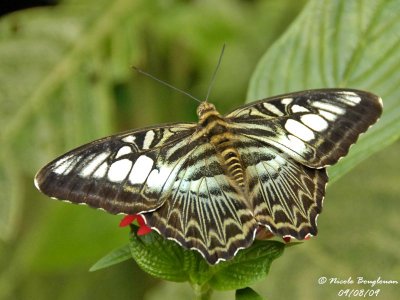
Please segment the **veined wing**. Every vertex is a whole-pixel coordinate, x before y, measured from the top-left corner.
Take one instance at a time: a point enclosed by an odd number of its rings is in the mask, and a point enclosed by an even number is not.
[[[298,162],[310,167],[319,168],[336,163],[339,158],[346,155],[351,145],[356,142],[359,135],[367,130],[369,126],[376,122],[382,111],[382,102],[379,97],[367,92],[349,89],[322,89],[320,90],[312,90],[283,95],[254,102],[235,110],[225,117],[231,121],[232,131],[236,134],[246,136],[259,141],[266,145],[270,145],[286,153]]]
[[[325,169],[312,169],[297,162],[288,155],[275,147],[267,147],[259,141],[247,138],[242,138],[237,146],[244,167],[246,171],[246,175],[249,191],[249,200],[253,208],[255,219],[262,225],[266,226],[275,234],[283,237],[288,236],[301,240],[310,235],[316,236],[317,232],[316,219],[322,208],[322,203],[325,191],[325,186],[328,180]]]
[[[163,204],[158,210],[143,214],[147,224],[158,231],[164,236],[176,241],[185,247],[199,251],[208,262],[212,264],[232,258],[239,249],[249,247],[253,241],[257,224],[244,193],[236,185],[226,174],[225,168],[220,162],[215,148],[210,143],[204,143],[192,152],[180,169],[172,185],[170,193],[164,195]]]
[[[51,162],[39,171],[35,178],[35,184],[40,191],[53,198],[67,200],[76,203],[85,203],[96,208],[101,208],[112,213],[120,213],[133,214],[153,210],[162,205],[162,193],[170,188],[185,158],[197,145],[191,138],[196,129],[197,124],[185,123],[179,123],[141,129],[107,137],[82,146],[65,154]]]

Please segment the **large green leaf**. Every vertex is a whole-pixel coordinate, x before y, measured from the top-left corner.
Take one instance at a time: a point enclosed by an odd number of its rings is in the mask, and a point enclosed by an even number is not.
[[[351,150],[349,155],[329,170],[331,179],[336,180],[365,158],[398,139],[400,132],[400,75],[398,71],[400,62],[400,18],[400,1],[310,1],[286,33],[266,52],[253,76],[248,93],[249,101],[282,93],[313,88],[336,87],[349,87],[371,91],[383,97],[384,112],[380,121],[365,134]],[[293,251],[286,251],[284,259],[274,266],[274,275],[256,286],[259,290],[275,299],[330,299],[339,292],[336,285],[318,285],[317,280],[322,276],[346,278],[350,276],[361,276],[376,278],[377,269],[380,277],[395,278],[399,272],[398,264],[400,257],[397,250],[399,246],[398,218],[399,204],[398,199],[399,187],[398,164],[399,142],[379,153],[375,153],[371,162],[360,163],[353,172],[338,182],[336,187],[328,191],[328,199],[324,201],[325,211],[318,219],[319,236]],[[387,299],[396,298],[396,289],[386,289]]]
[[[247,99],[252,100],[292,91],[316,88],[335,87],[348,87],[367,90],[379,95],[383,98],[384,108],[384,113],[379,123],[362,136],[346,158],[342,159],[338,165],[329,169],[331,180],[336,180],[368,156],[392,143],[400,137],[400,74],[399,70],[400,66],[400,24],[398,17],[400,13],[400,2],[396,0],[356,0],[352,1],[340,0],[311,0],[290,28],[265,54],[259,63],[250,83]]]

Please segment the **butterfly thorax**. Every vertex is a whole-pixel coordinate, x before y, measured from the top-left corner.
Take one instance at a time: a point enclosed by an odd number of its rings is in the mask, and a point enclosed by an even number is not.
[[[244,171],[238,151],[234,147],[235,136],[230,130],[229,122],[218,112],[213,104],[206,102],[202,102],[199,106],[197,110],[202,135],[207,138],[217,151],[219,158],[226,169],[226,173],[236,184],[245,193],[245,186],[244,179],[245,181]]]

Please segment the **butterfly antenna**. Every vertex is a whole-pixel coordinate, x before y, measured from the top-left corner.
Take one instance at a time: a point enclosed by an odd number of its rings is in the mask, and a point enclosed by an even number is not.
[[[203,102],[192,95],[162,80],[140,69],[134,66],[131,67],[137,71],[137,72],[142,74],[164,85],[169,87],[174,90],[183,94],[191,98],[200,103]]]
[[[221,51],[217,65],[213,73],[208,89],[205,101],[207,102],[211,91],[211,89],[215,81],[216,75],[221,63],[225,48],[225,43],[224,43]]]

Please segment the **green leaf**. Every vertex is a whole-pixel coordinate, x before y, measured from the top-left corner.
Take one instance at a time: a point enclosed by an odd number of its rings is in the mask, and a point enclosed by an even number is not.
[[[129,243],[131,254],[137,263],[143,270],[151,275],[161,279],[178,282],[189,281],[188,273],[187,275],[184,268],[184,249],[172,241],[165,239],[155,232],[154,231],[144,236],[138,237],[136,233],[132,233],[130,243]],[[190,256],[185,260],[194,260]]]
[[[252,289],[248,287],[247,287],[243,289],[236,290],[235,299],[238,300],[263,300],[263,297],[262,297],[256,292]]]
[[[209,284],[213,288],[217,290],[229,290],[243,288],[256,282],[266,277],[269,271],[272,261],[281,256],[285,247],[285,244],[277,241],[262,241],[256,240],[251,247],[240,251],[234,259],[230,261],[224,262],[214,267],[215,274]]]
[[[147,235],[138,237],[134,232],[131,237],[130,247],[132,255],[135,260],[142,269],[151,275],[165,280],[174,281],[189,281],[192,285],[197,287],[208,286],[217,290],[226,290],[242,288],[264,278],[268,274],[269,268],[273,260],[280,256],[283,252],[285,244],[277,241],[260,241],[256,240],[251,247],[239,251],[234,259],[214,265],[209,265],[205,260],[198,252],[191,250],[186,250],[175,242],[165,239],[153,231]]]
[[[124,261],[131,259],[132,257],[129,245],[125,245],[121,247],[116,249],[115,249],[102,258],[93,265],[89,270],[91,272],[106,268]]]
[[[286,33],[268,50],[260,61],[253,75],[248,92],[248,99],[252,100],[283,93],[315,88],[336,87],[348,87],[370,91],[381,96],[384,104],[384,113],[377,125],[364,134],[352,149],[347,157],[341,160],[339,164],[329,169],[331,180],[336,180],[364,159],[397,140],[400,136],[400,88],[400,75],[398,71],[400,67],[400,23],[398,19],[400,12],[400,2],[395,0],[356,0],[352,1],[340,0],[311,0]]]

